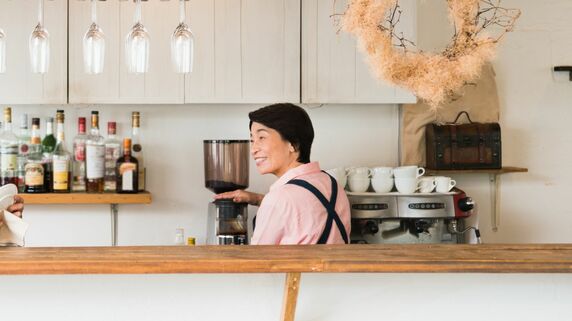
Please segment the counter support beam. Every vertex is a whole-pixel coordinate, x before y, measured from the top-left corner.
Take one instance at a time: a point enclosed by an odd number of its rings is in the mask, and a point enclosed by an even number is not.
[[[111,245],[113,246],[117,246],[117,234],[118,230],[117,226],[118,220],[118,204],[110,204],[111,218]]]
[[[295,313],[300,283],[301,273],[287,273],[286,276],[285,284],[283,301],[282,310],[281,321],[295,321]]]

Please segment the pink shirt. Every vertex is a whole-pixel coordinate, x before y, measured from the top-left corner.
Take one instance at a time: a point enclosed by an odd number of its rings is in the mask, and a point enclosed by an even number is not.
[[[289,170],[272,185],[269,192],[264,198],[257,213],[255,230],[250,243],[256,245],[287,244],[316,244],[324,229],[327,218],[327,210],[313,193],[302,187],[285,183],[293,179],[299,179],[304,180],[317,188],[329,201],[331,197],[332,190],[330,177],[321,171],[318,162],[311,162]],[[349,239],[350,233],[350,208],[348,199],[342,187],[338,185],[338,194],[335,209],[344,225]],[[332,244],[345,244],[337,226],[334,221],[327,243]]]

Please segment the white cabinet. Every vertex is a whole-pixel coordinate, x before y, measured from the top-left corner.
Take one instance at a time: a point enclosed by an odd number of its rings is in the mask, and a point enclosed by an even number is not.
[[[374,78],[365,60],[365,56],[357,47],[357,42],[354,36],[340,31],[331,15],[335,13],[343,13],[347,5],[348,0],[336,0],[334,9],[332,0],[304,0],[302,7],[302,103],[412,103],[416,102],[415,96],[401,89],[385,84],[381,81]],[[416,7],[415,0],[401,0],[400,4],[404,10],[399,26],[408,40],[415,40],[416,32]]]
[[[188,7],[190,18],[190,24],[195,36],[195,57],[194,72],[186,77],[186,86],[185,103],[249,103],[300,102],[300,0],[190,0]]]
[[[50,65],[47,74],[35,74],[30,71],[30,62],[28,44],[30,35],[38,21],[38,1],[0,1],[0,26],[5,32],[7,39],[7,49],[6,72],[0,75],[0,104],[64,104],[67,100],[67,21],[66,17],[67,7],[67,0],[61,0],[45,1],[44,8],[44,26],[49,31],[50,47]]]
[[[98,1],[97,5],[98,13],[98,23],[106,35],[106,52],[104,73],[96,75],[89,75],[84,72],[83,65],[82,39],[91,22],[90,17],[90,1],[70,1],[69,20],[69,51],[70,55],[69,68],[69,103],[135,103],[139,104],[184,103],[184,76],[176,73],[172,70],[170,60],[170,37],[178,23],[178,1],[165,1],[153,0],[142,2],[142,22],[149,33],[151,41],[150,49],[149,72],[144,74],[131,74],[127,72],[125,60],[125,39],[133,24],[135,5],[132,1]]]

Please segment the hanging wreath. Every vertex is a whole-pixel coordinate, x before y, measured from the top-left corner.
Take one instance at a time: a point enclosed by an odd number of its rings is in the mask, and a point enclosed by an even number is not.
[[[430,53],[410,49],[416,45],[395,31],[402,13],[398,0],[351,0],[341,20],[342,30],[353,34],[357,37],[360,47],[367,55],[369,63],[377,77],[390,83],[408,89],[435,109],[464,86],[479,76],[483,64],[493,58],[497,44],[507,32],[512,30],[521,10],[501,8],[499,0],[446,0],[449,8],[450,19],[456,28],[452,40],[441,53]],[[489,27],[495,27],[496,36],[489,35],[484,31]]]

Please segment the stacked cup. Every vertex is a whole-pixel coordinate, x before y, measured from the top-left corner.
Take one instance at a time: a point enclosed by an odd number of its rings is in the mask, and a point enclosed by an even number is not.
[[[355,167],[349,169],[348,184],[350,191],[360,193],[365,192],[369,189],[370,183],[370,179],[372,175],[372,170],[367,167]]]
[[[327,170],[325,171],[329,174],[334,177],[340,186],[341,186],[344,190],[347,183],[348,172],[347,171],[344,167],[338,167],[340,168],[335,168]]]
[[[408,194],[413,193],[419,188],[419,178],[425,173],[425,169],[421,167],[413,166],[402,166],[394,169],[395,183],[396,188],[400,193],[404,193]]]
[[[380,193],[386,193],[390,192],[393,188],[394,184],[393,173],[393,169],[389,167],[376,167],[372,169],[372,174],[371,183],[373,188],[375,192]]]

